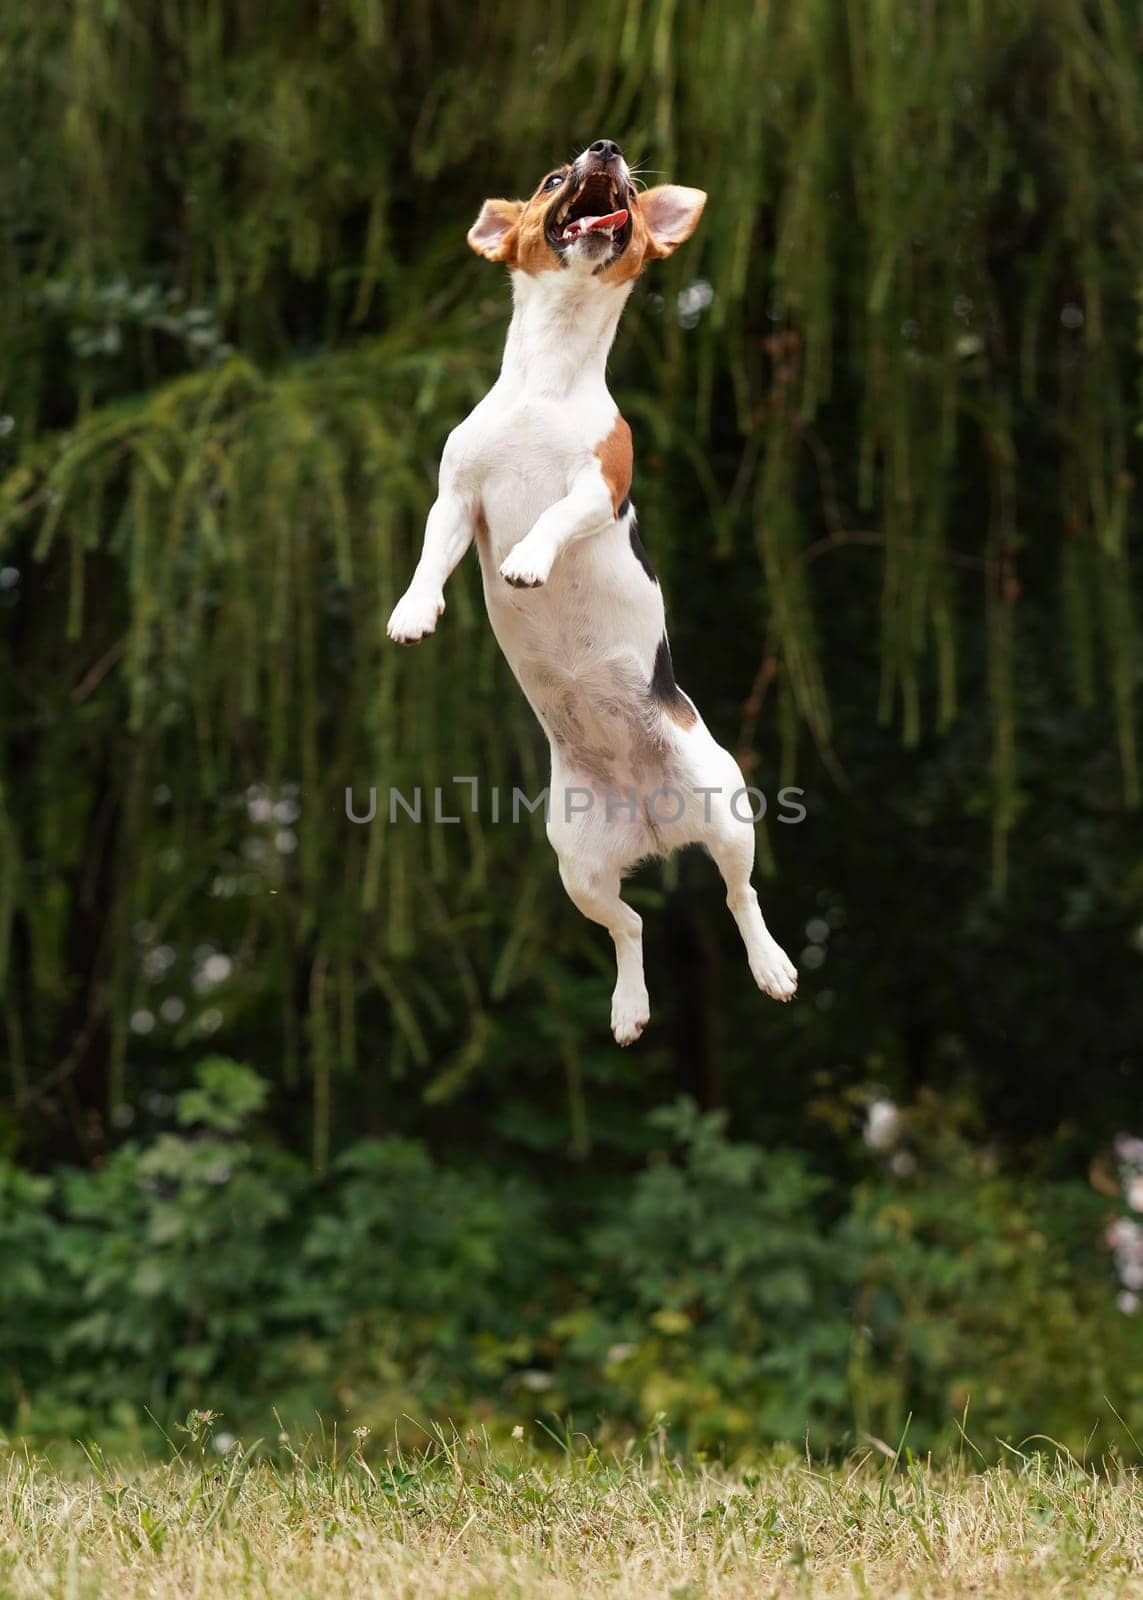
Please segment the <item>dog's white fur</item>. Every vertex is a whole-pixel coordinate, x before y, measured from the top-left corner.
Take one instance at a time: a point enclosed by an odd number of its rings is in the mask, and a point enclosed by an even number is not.
[[[500,375],[489,393],[448,437],[417,571],[387,624],[390,639],[407,644],[432,633],[444,608],[443,584],[476,538],[490,625],[550,742],[552,763],[548,831],[567,893],[583,914],[607,928],[615,944],[618,970],[611,1011],[611,1032],[624,1046],[638,1038],[649,1019],[640,918],[620,897],[621,875],[642,859],[699,841],[718,864],[756,983],[775,999],[789,1000],[796,990],[796,970],[766,928],[751,881],[755,838],[741,771],[672,681],[661,590],[637,553],[630,500],[616,504],[616,487],[605,472],[606,442],[614,437],[619,413],[606,385],[605,363],[623,308],[641,266],[614,242],[587,234],[557,251],[534,233],[530,259],[511,261],[514,307]],[[665,256],[692,231],[706,197],[699,191],[665,185],[638,198],[617,150],[609,168],[633,215],[626,250]],[[468,238],[479,252],[501,260],[522,203],[488,202]],[[593,158],[586,150],[564,177],[555,189],[580,183]],[[672,794],[648,805],[656,789],[683,794],[686,804],[678,821],[661,821],[679,808]],[[553,217],[558,203],[541,189],[531,203]]]

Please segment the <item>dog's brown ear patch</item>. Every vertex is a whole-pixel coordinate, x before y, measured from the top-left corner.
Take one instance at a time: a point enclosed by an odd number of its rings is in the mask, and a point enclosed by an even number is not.
[[[595,453],[600,461],[603,477],[611,496],[614,514],[618,520],[621,506],[629,494],[632,479],[633,461],[632,436],[630,427],[621,415],[617,415],[609,433],[595,448]]]
[[[680,185],[664,184],[651,189],[642,195],[639,202],[639,208],[646,224],[648,234],[647,257],[663,258],[668,256],[692,234],[701,216],[707,197],[704,191]]]
[[[524,208],[524,202],[499,199],[488,199],[484,203],[477,219],[467,234],[468,243],[475,252],[492,261],[513,264],[516,253],[519,220]]]

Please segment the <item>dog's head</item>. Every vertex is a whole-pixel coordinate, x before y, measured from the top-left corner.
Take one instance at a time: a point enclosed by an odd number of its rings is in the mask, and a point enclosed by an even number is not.
[[[597,140],[570,164],[554,169],[544,177],[528,200],[487,199],[467,238],[476,253],[532,276],[548,271],[570,271],[577,277],[589,275],[611,284],[635,280],[648,260],[665,257],[690,236],[699,220],[706,198],[704,191],[666,183],[639,194],[618,145],[609,140]]]

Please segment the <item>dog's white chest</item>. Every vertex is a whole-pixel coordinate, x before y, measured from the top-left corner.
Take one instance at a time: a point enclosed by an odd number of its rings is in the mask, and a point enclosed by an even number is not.
[[[487,532],[488,554],[496,568],[517,542],[525,536],[541,514],[565,496],[574,477],[591,460],[594,447],[607,432],[615,411],[609,397],[571,397],[557,402],[544,399],[499,397],[494,390],[462,428],[457,443],[463,453],[463,470],[480,505]]]

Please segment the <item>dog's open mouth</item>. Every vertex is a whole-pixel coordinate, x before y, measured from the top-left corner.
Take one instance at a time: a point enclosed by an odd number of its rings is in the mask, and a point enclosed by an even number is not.
[[[573,195],[563,197],[549,215],[547,227],[549,239],[556,248],[567,246],[576,240],[589,237],[624,249],[630,236],[630,211],[623,203],[628,197],[624,189],[607,173],[601,171],[589,174],[580,189]]]

